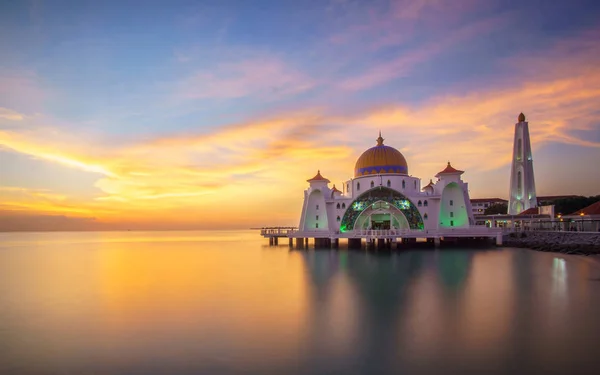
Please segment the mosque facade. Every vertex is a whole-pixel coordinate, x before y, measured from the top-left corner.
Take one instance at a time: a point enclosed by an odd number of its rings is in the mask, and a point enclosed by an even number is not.
[[[309,186],[304,192],[304,199],[298,232],[319,236],[351,235],[367,230],[393,230],[430,233],[442,230],[467,230],[475,225],[468,190],[468,183],[464,182],[461,177],[464,172],[451,166],[450,162],[423,187],[420,178],[409,175],[409,166],[401,152],[385,144],[380,132],[376,145],[363,152],[356,162],[354,170],[354,177],[343,183],[341,189],[334,184],[330,188],[330,181],[318,171],[314,177],[307,180]]]

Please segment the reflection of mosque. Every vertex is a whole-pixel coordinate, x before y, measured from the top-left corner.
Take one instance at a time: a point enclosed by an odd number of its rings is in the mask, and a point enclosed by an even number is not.
[[[437,252],[429,251],[417,251],[401,253],[386,253],[382,254],[332,251],[328,252],[293,252],[304,259],[310,284],[311,316],[311,349],[329,358],[323,370],[333,371],[345,366],[336,361],[355,361],[356,373],[385,373],[385,369],[397,367],[399,358],[398,353],[406,343],[406,322],[413,313],[411,303],[414,293],[414,285],[427,274],[436,274],[437,283],[444,289],[439,292],[442,298],[450,298],[464,286],[469,274],[471,260],[474,252],[456,251]],[[344,335],[337,335],[333,332],[339,324],[344,327]],[[339,348],[339,355],[329,353]]]

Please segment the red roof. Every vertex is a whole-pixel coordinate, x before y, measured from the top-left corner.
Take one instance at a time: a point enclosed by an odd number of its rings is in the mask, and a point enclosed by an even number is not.
[[[332,189],[331,192],[331,196],[333,197],[336,192],[341,193],[342,193],[341,191],[336,188],[335,184],[334,184]]]
[[[312,178],[308,180],[307,181],[307,182],[318,181],[324,181],[328,183],[330,182],[330,181],[322,176],[321,177],[320,170],[318,170],[317,174]]]
[[[464,173],[464,171],[458,170],[452,167],[450,163],[449,161],[445,169],[441,171],[436,174],[436,178],[438,175],[445,174],[460,174]]]
[[[518,214],[518,216],[523,215],[535,215],[539,214],[539,208],[535,207],[532,207]]]
[[[600,215],[600,201],[598,201],[569,215],[567,216],[576,215],[581,215],[583,212],[583,215]]]
[[[427,188],[433,188],[434,186],[434,185],[431,179],[430,180],[429,184],[422,188],[422,190],[425,190]]]

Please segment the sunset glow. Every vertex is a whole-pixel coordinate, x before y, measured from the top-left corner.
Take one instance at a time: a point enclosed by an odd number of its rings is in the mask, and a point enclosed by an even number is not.
[[[196,4],[171,2],[168,6],[122,2],[76,2],[63,6],[40,2],[10,2],[0,6],[0,208],[0,230],[218,229],[276,225],[297,225],[306,181],[318,171],[339,187],[351,176],[356,158],[375,143],[379,129],[388,144],[404,153],[412,175],[423,178],[423,186],[451,160],[469,183],[471,197],[507,197],[514,122],[522,111],[529,122],[538,195],[580,194],[593,195],[600,193],[600,23],[600,7],[593,1],[547,2],[542,13],[537,2],[405,0],[374,1],[335,0],[296,2],[279,1]]]

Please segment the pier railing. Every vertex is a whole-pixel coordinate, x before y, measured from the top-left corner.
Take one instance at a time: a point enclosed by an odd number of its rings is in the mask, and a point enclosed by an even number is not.
[[[260,232],[261,236],[266,237],[288,237],[288,235],[294,232],[297,228],[293,227],[262,227],[264,228],[260,228]]]

